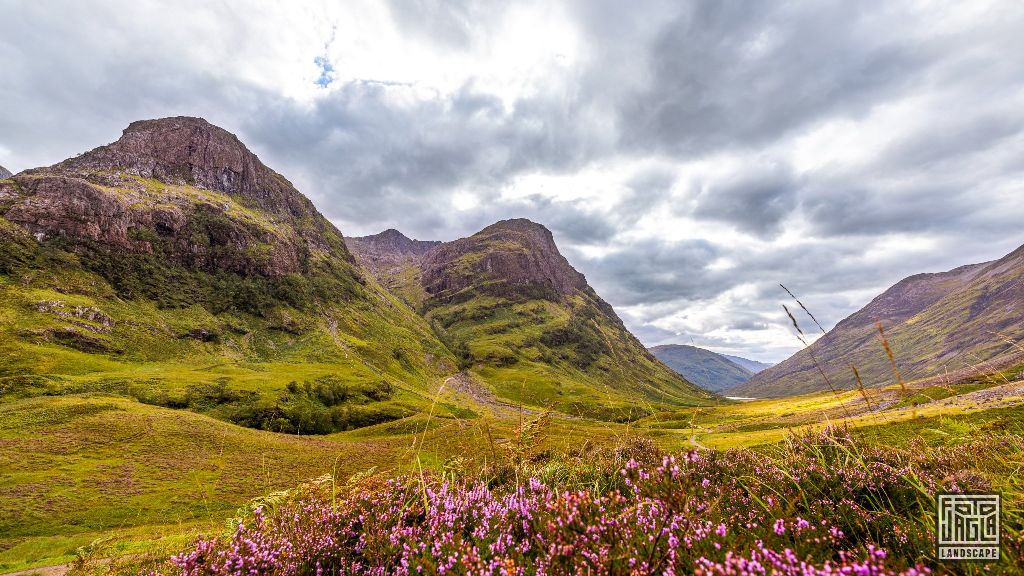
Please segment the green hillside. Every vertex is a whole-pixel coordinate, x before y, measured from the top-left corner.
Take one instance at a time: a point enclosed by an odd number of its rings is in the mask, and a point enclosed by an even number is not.
[[[427,392],[454,369],[455,359],[421,318],[357,267],[339,232],[286,180],[261,164],[235,137],[198,119],[168,119],[132,124],[120,141],[49,168],[35,169],[0,183],[0,399],[100,391],[125,395],[146,403],[201,412],[247,426],[285,432],[324,433],[402,418],[425,408]]]
[[[748,381],[729,390],[730,394],[758,397],[775,397],[828,389],[828,384],[815,365],[814,358],[837,389],[852,389],[856,386],[851,364],[856,367],[866,387],[892,384],[896,380],[890,361],[880,340],[876,322],[882,323],[902,377],[906,380],[935,376],[940,378],[961,371],[991,370],[1012,365],[1022,353],[1020,343],[1024,336],[1024,251],[1023,247],[996,261],[965,266],[946,272],[911,276],[893,286],[856,313],[845,319],[803,351],[776,365],[757,374]]]
[[[603,420],[631,420],[664,406],[714,403],[715,396],[691,384],[662,364],[626,329],[609,304],[602,300],[559,252],[550,232],[540,224],[521,219],[498,222],[471,236],[430,248],[418,257],[389,268],[383,280],[421,312],[444,342],[458,355],[459,365],[505,400]],[[381,247],[378,243],[371,254],[379,260]]]

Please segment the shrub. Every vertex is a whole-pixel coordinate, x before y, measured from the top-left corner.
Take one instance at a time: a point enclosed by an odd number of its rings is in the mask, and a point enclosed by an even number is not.
[[[314,486],[301,490],[276,510],[258,509],[228,537],[202,540],[164,566],[164,573],[188,575],[267,574],[702,574],[871,575],[922,574],[934,569],[932,495],[939,490],[989,489],[985,478],[961,474],[960,467],[983,450],[1020,451],[1020,438],[1011,445],[907,450],[866,446],[841,429],[795,438],[771,454],[750,451],[661,454],[648,445],[630,448],[601,464],[584,460],[584,476],[600,474],[605,480],[567,485],[565,469],[555,473],[551,463],[516,471],[495,468],[492,478],[418,475],[387,480],[370,477],[341,493]],[[1020,566],[1020,534],[1003,536],[1010,555],[997,569],[1013,574]]]

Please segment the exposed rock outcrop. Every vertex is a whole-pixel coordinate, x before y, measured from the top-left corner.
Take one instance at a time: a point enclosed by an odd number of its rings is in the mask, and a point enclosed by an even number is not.
[[[346,244],[349,249],[356,257],[360,264],[379,275],[386,275],[400,268],[410,265],[418,265],[429,252],[443,243],[439,241],[424,241],[411,239],[395,229],[389,229],[377,234],[360,237],[349,237],[345,239]]]
[[[265,166],[234,135],[199,118],[180,117],[131,123],[119,140],[48,168],[28,170],[0,185],[0,214],[41,240],[58,236],[70,242],[77,252],[100,251],[111,253],[152,254],[192,269],[233,272],[246,275],[279,276],[290,273],[307,273],[312,258],[334,256],[353,262],[338,231],[283,177]]]
[[[455,294],[468,287],[487,284],[489,290],[507,294],[526,290],[532,292],[539,288],[549,290],[563,298],[588,289],[585,277],[573,268],[559,251],[549,230],[541,225],[525,219],[513,219],[498,222],[469,237],[446,243],[433,250],[424,258],[422,284],[430,295],[443,298]]]

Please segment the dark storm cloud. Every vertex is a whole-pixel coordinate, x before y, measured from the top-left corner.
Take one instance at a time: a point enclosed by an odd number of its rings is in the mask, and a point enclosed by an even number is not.
[[[246,124],[244,132],[263,146],[288,173],[300,174],[315,186],[313,194],[327,215],[343,223],[352,223],[368,231],[374,226],[385,228],[394,225],[396,215],[402,215],[402,224],[413,233],[445,237],[452,231],[432,226],[442,221],[423,208],[433,206],[446,211],[453,190],[464,189],[473,194],[490,195],[516,174],[538,170],[567,171],[581,164],[595,145],[586,138],[586,127],[576,126],[555,112],[561,102],[537,100],[508,111],[497,97],[478,91],[470,83],[457,93],[412,100],[406,97],[415,89],[410,86],[354,81],[315,103],[313,111],[297,109],[284,102],[268,102]]]
[[[804,202],[803,208],[813,228],[821,234],[833,236],[874,236],[880,234],[898,232],[917,232],[946,229],[969,216],[977,201],[971,194],[960,189],[922,183],[907,190],[894,190],[890,187],[877,183],[873,186],[848,182],[840,182],[826,191],[813,190]]]
[[[736,282],[726,275],[717,275],[706,270],[707,266],[721,254],[722,249],[707,241],[697,240],[678,242],[662,242],[649,240],[629,245],[606,256],[582,262],[587,275],[593,284],[604,288],[604,292],[611,301],[627,305],[662,302],[683,299],[695,300],[709,297]]]
[[[693,215],[699,218],[708,218],[728,222],[762,237],[774,235],[778,232],[785,218],[792,214],[797,200],[797,194],[800,184],[797,178],[787,166],[772,165],[767,167],[745,166],[744,171],[707,184],[700,193]]]
[[[925,72],[923,57],[910,41],[883,32],[905,26],[905,17],[894,10],[846,2],[779,3],[705,0],[689,3],[653,39],[646,63],[650,79],[648,85],[622,99],[623,141],[642,150],[687,154],[727,147],[758,147],[829,115],[855,115],[864,113],[879,99],[897,92]]]

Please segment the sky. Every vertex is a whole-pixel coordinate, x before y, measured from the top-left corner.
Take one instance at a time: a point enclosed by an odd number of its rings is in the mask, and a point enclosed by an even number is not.
[[[561,250],[646,344],[684,343],[764,361],[780,361],[801,347],[781,308],[789,286],[828,329],[904,276],[999,258],[1024,242],[1024,2],[644,1],[495,2],[414,0],[324,2],[304,1],[74,1],[0,0],[0,164],[13,171],[51,164],[112,140],[133,120],[180,115],[200,116],[237,134],[264,162],[290,179],[348,236],[396,228],[417,239],[452,240],[500,219],[524,216],[550,227]]]

